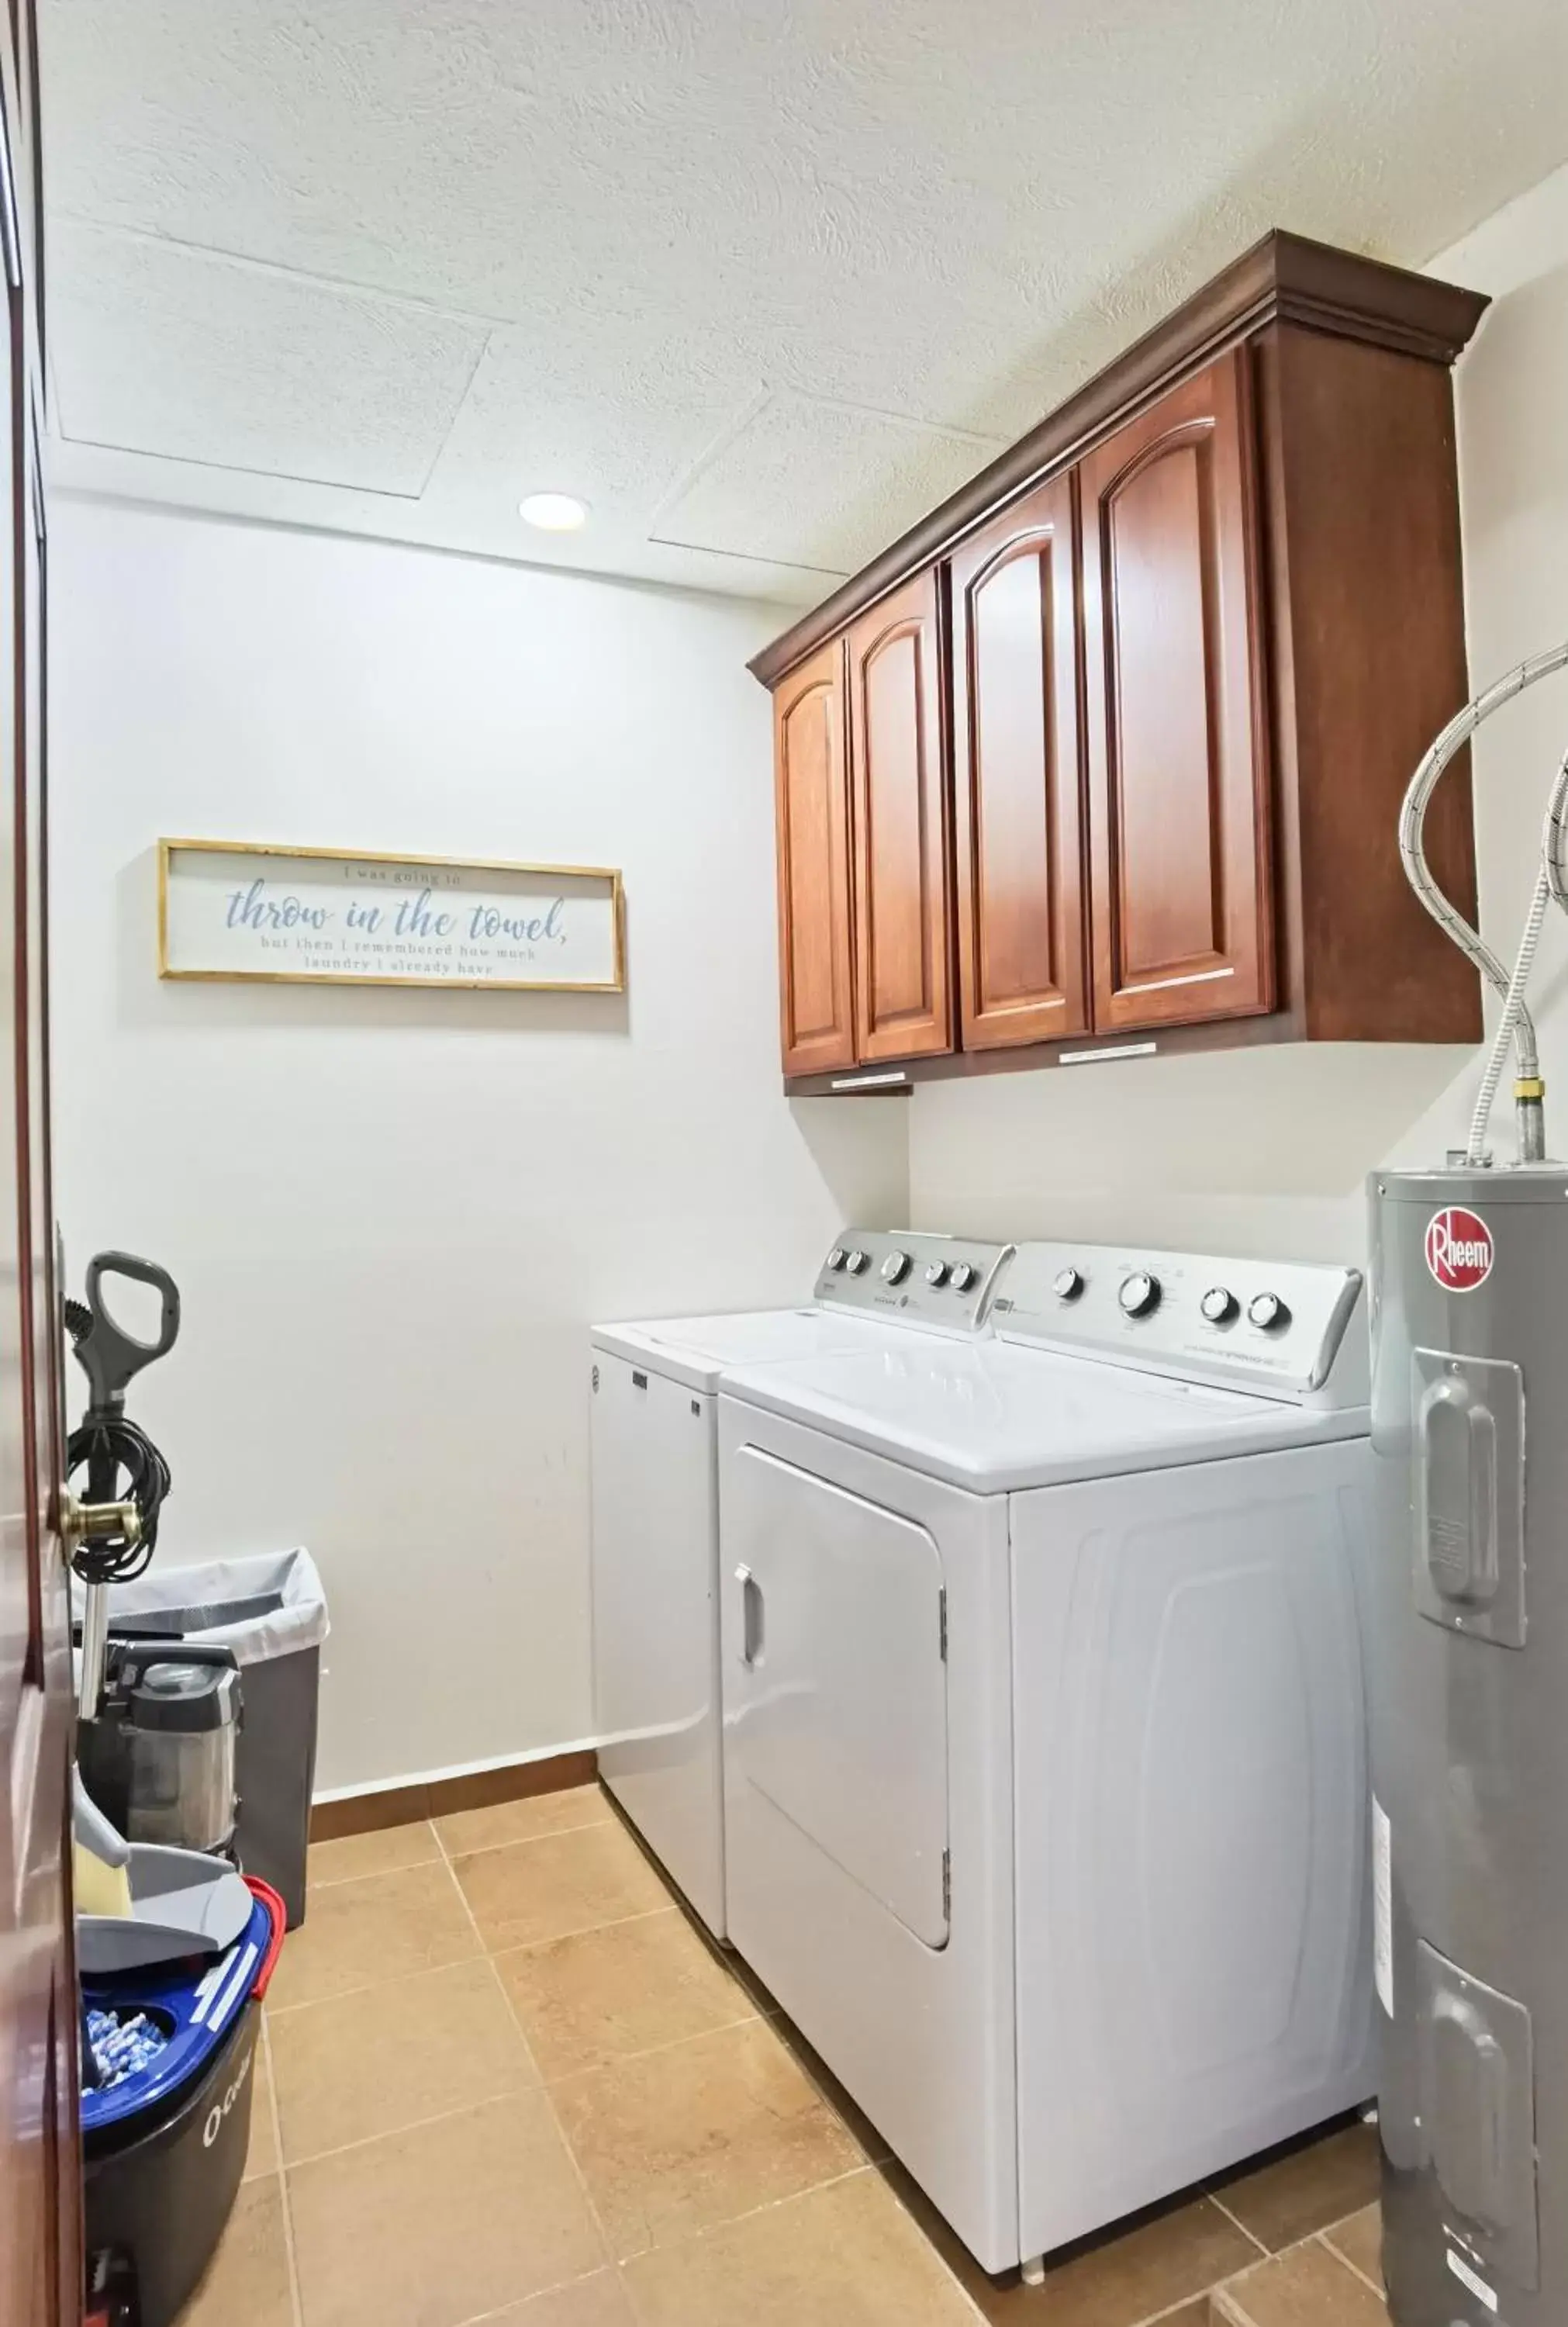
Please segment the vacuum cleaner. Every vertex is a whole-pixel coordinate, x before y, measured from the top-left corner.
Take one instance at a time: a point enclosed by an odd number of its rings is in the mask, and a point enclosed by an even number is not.
[[[237,1816],[236,1748],[242,1707],[237,1659],[230,1649],[159,1638],[109,1639],[109,1588],[142,1575],[155,1552],[160,1514],[173,1481],[164,1456],[126,1412],[126,1392],[135,1377],[173,1348],[181,1324],[179,1291],[166,1269],[126,1253],[107,1251],[89,1264],[85,1301],[66,1303],[66,1325],[89,1387],[89,1405],[67,1447],[70,1476],[85,1472],[88,1509],[126,1516],[78,1547],[72,1566],[84,1585],[77,1761],[88,1794],[128,1840],[206,1853],[232,1851]],[[105,1280],[114,1276],[149,1285],[159,1294],[160,1323],[154,1341],[139,1341],[113,1317],[105,1301]]]
[[[1435,741],[1408,789],[1399,831],[1405,870],[1420,899],[1503,998],[1466,1145],[1433,1171],[1376,1173],[1370,1180],[1373,1463],[1378,1526],[1370,1616],[1376,1966],[1383,2037],[1384,2268],[1395,2327],[1563,2327],[1568,2319],[1568,1169],[1546,1158],[1543,1079],[1525,990],[1549,906],[1568,906],[1568,756],[1559,769],[1545,817],[1540,874],[1511,972],[1436,884],[1423,855],[1423,822],[1434,785],[1484,718],[1568,661],[1567,644],[1522,665],[1466,707]],[[1511,1049],[1516,1054],[1517,1154],[1498,1161],[1489,1146],[1491,1113]]]
[[[90,1388],[87,1412],[68,1443],[69,1482],[85,1472],[87,1501],[74,1505],[74,1570],[83,1587],[73,1823],[78,1962],[81,1983],[81,2121],[88,2281],[94,2314],[135,2327],[170,2327],[199,2283],[233,2206],[248,2148],[252,2071],[260,2003],[286,1926],[285,1902],[262,1881],[243,1879],[229,1859],[236,1827],[235,1743],[240,1714],[238,1670],[232,1651],[160,1638],[109,1639],[108,1590],[142,1574],[152,1557],[172,1477],[161,1452],[125,1411],[130,1380],[173,1347],[179,1330],[179,1292],[164,1269],[115,1251],[89,1264],[84,1303],[66,1303],[66,1324]],[[117,1276],[154,1287],[161,1304],[157,1337],[144,1342],[117,1323],[104,1300],[104,1279]]]

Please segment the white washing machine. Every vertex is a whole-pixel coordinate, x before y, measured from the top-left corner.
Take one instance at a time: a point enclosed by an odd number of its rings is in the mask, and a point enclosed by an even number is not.
[[[1363,2101],[1373,2089],[1366,1758],[1358,1588],[1367,1537],[1367,1342],[1355,1271],[1026,1245],[1003,1275],[992,1337],[963,1347],[918,1339],[724,1374],[719,1404],[727,1906],[731,1937],[986,2269],[1037,2268],[1041,2255]]]
[[[601,1775],[685,1895],[715,1936],[725,1934],[723,1806],[718,1673],[716,1389],[725,1364],[759,1365],[911,1335],[911,1330],[964,1339],[985,1330],[999,1268],[1011,1248],[945,1238],[846,1229],[824,1260],[810,1304],[797,1309],[594,1327],[593,1332],[592,1531],[594,1687]]]

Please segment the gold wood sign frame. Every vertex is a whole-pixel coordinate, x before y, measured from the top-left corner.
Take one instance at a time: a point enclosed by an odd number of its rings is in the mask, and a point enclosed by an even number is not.
[[[625,895],[619,868],[537,864],[518,862],[185,838],[163,838],[158,843],[158,975],[167,980],[329,984],[408,986],[476,991],[517,991],[614,994],[626,990]],[[609,978],[511,977],[330,969],[182,966],[171,958],[171,892],[173,863],[181,855],[218,855],[260,861],[282,860],[327,866],[400,868],[405,874],[427,869],[444,897],[455,893],[454,875],[499,875],[537,879],[542,888],[555,882],[602,883],[602,901],[610,911],[613,968]],[[406,898],[412,883],[388,874],[387,889]],[[373,899],[378,884],[372,878],[362,884]]]

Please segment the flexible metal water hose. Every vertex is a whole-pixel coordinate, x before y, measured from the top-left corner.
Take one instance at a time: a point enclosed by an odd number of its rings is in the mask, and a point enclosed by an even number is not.
[[[1509,1051],[1525,1014],[1524,994],[1534,962],[1551,892],[1545,868],[1537,877],[1515,967],[1507,986],[1504,1005],[1490,1048],[1470,1121],[1466,1159],[1470,1165],[1483,1165],[1488,1158],[1487,1137],[1490,1117]],[[1525,1046],[1521,1041],[1516,1085],[1517,1110],[1521,1162],[1538,1162],[1545,1156],[1544,1086],[1535,1063],[1526,1066]],[[1535,1061],[1534,1024],[1530,1028],[1530,1060]]]
[[[1543,867],[1554,902],[1568,912],[1568,865],[1563,862],[1568,850],[1568,753],[1564,754],[1548,799],[1543,832]]]
[[[1423,827],[1430,799],[1442,774],[1482,723],[1497,710],[1540,679],[1568,665],[1568,641],[1519,664],[1467,705],[1439,734],[1419,764],[1405,794],[1399,820],[1399,846],[1407,877],[1422,904],[1502,996],[1505,1006],[1472,1119],[1467,1161],[1484,1163],[1487,1126],[1509,1042],[1517,1049],[1516,1091],[1521,1161],[1539,1160],[1545,1153],[1543,1096],[1535,1030],[1523,997],[1548,895],[1568,908],[1568,874],[1563,875],[1563,895],[1552,883],[1550,849],[1533,899],[1524,940],[1512,974],[1438,885],[1424,854]],[[1553,791],[1560,813],[1568,814],[1568,785],[1560,798]]]

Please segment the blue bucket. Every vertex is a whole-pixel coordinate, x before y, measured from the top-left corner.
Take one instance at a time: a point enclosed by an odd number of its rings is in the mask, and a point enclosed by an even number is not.
[[[282,1943],[285,1917],[282,1899],[252,1881],[255,1903],[247,1929],[225,1955],[90,1977],[81,1983],[85,2005],[125,2020],[142,2014],[167,2040],[146,2064],[103,2089],[83,2090],[81,2108],[89,2283],[131,2287],[139,2327],[172,2327],[204,2275],[232,2210],[247,2157],[260,2001]]]

